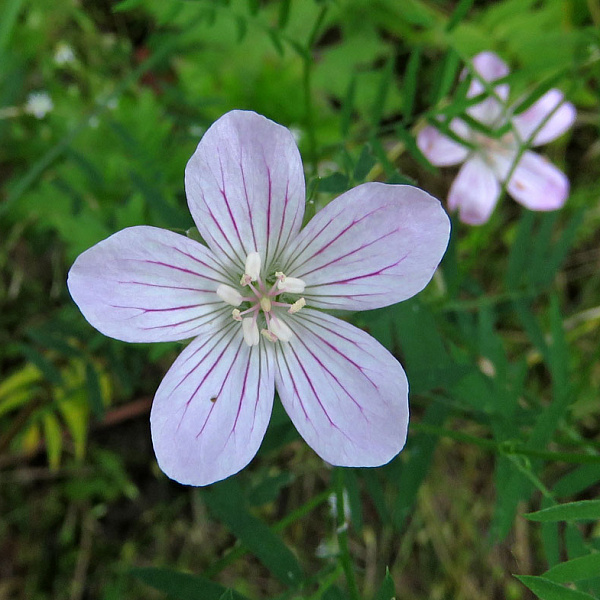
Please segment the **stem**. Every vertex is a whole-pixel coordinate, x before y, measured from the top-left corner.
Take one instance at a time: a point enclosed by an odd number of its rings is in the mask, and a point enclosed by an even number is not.
[[[336,497],[337,515],[337,532],[340,555],[339,556],[341,565],[344,571],[347,584],[349,589],[350,597],[353,600],[361,600],[349,551],[348,542],[348,524],[345,518],[344,501],[344,474],[341,468],[334,469],[334,481]]]

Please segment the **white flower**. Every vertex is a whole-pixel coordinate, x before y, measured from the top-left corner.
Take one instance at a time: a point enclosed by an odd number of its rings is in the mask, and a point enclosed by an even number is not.
[[[56,48],[54,55],[54,60],[56,64],[60,66],[71,63],[75,62],[75,55],[73,50],[71,46],[64,42],[59,42]]]
[[[49,112],[53,110],[54,106],[51,98],[47,92],[42,91],[40,92],[32,92],[28,97],[24,109],[25,112],[34,116],[39,119],[43,119]]]

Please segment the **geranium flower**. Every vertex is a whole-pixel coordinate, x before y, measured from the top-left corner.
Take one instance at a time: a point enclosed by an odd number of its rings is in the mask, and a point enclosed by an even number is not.
[[[540,211],[556,210],[564,204],[569,192],[569,182],[566,176],[545,158],[527,149],[519,156],[522,146],[541,146],[560,136],[572,126],[576,115],[575,107],[564,99],[562,92],[552,88],[526,110],[518,115],[512,115],[513,108],[505,105],[510,91],[508,84],[499,84],[493,88],[497,97],[491,96],[467,109],[468,115],[490,129],[497,130],[510,123],[511,130],[500,138],[490,137],[475,129],[459,118],[453,119],[448,126],[454,133],[474,146],[474,150],[451,139],[432,126],[427,126],[419,132],[417,139],[418,146],[431,163],[438,166],[448,166],[464,163],[450,188],[448,204],[451,211],[458,209],[460,220],[471,225],[483,224],[488,220],[499,198],[502,186],[512,169],[512,174],[506,188],[511,196],[528,209]],[[474,69],[482,79],[491,82],[506,76],[510,71],[505,63],[493,52],[482,52],[473,58]],[[472,98],[484,92],[485,88],[480,80],[473,78],[467,96]]]
[[[79,255],[69,273],[68,290],[88,321],[105,335],[129,342],[152,342],[193,338],[169,370],[155,395],[151,413],[152,438],[159,466],[169,477],[186,484],[205,485],[237,473],[255,456],[267,428],[276,388],[287,412],[303,438],[325,460],[337,466],[375,466],[387,463],[405,444],[408,419],[408,387],[404,371],[395,358],[366,332],[325,313],[323,309],[360,310],[382,307],[411,297],[429,282],[447,246],[450,222],[438,201],[416,187],[375,183],[362,184],[332,201],[301,230],[305,204],[305,185],[301,158],[291,133],[285,128],[253,112],[232,111],[210,126],[186,167],[185,182],[190,212],[206,245],[167,230],[144,226],[124,229]]]

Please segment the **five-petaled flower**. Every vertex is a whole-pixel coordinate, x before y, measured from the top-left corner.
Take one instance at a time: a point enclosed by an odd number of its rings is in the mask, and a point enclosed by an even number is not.
[[[506,106],[510,87],[504,82],[493,87],[495,94],[468,108],[467,115],[492,130],[500,130],[509,125],[508,132],[496,139],[472,127],[459,118],[453,118],[449,125],[451,131],[475,147],[470,149],[439,132],[436,127],[428,126],[420,131],[417,138],[418,146],[432,164],[439,166],[450,166],[464,162],[450,189],[448,203],[451,211],[458,209],[461,221],[473,225],[483,224],[488,220],[499,198],[502,184],[513,172],[505,188],[512,197],[527,208],[540,211],[556,210],[564,204],[569,192],[568,177],[543,157],[523,147],[544,145],[560,136],[572,126],[576,115],[575,107],[564,99],[562,92],[552,88],[521,114],[513,115],[514,107]],[[488,82],[507,77],[509,70],[505,63],[493,52],[483,52],[473,57],[473,67],[479,77]],[[477,77],[473,77],[467,96],[473,98],[485,92],[485,86]]]
[[[79,255],[69,273],[69,291],[88,321],[105,335],[129,342],[150,342],[194,338],[171,367],[155,395],[151,413],[152,438],[159,466],[169,477],[186,484],[205,485],[235,474],[251,460],[261,444],[270,416],[276,387],[284,407],[301,435],[324,460],[339,466],[377,466],[390,461],[404,446],[408,421],[408,385],[402,367],[392,355],[364,331],[325,313],[322,309],[361,310],[382,307],[411,297],[429,282],[448,244],[449,220],[438,201],[421,190],[409,186],[368,183],[354,188],[328,204],[301,230],[305,204],[305,185],[301,158],[291,133],[285,128],[253,112],[233,111],[220,118],[205,134],[186,168],[185,181],[189,209],[206,246],[176,233],[143,225],[122,230]]]

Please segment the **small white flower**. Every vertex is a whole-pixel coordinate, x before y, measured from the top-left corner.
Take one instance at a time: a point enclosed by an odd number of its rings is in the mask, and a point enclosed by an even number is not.
[[[72,63],[74,63],[76,59],[75,54],[71,46],[64,42],[59,42],[56,48],[54,55],[54,62],[60,66]]]
[[[33,92],[29,94],[24,109],[25,112],[34,116],[39,119],[43,119],[49,112],[53,110],[54,106],[51,98],[47,92],[42,91],[40,92]]]

